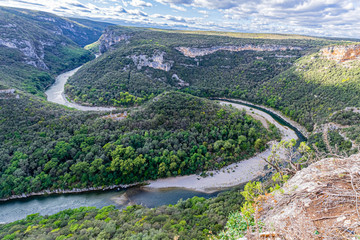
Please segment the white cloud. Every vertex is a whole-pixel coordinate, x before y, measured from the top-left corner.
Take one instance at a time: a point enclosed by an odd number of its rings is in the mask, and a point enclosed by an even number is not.
[[[122,20],[130,21],[141,24],[153,24],[159,26],[168,26],[184,28],[210,30],[258,32],[272,32],[330,36],[355,37],[359,38],[360,34],[360,4],[359,0],[254,0],[250,1],[246,0],[152,0],[153,4],[148,0],[23,0],[0,0],[0,5],[29,8],[39,10],[48,11],[58,14],[99,19]],[[163,7],[154,7],[158,4],[154,2],[160,3],[177,10],[176,16],[169,15]],[[188,18],[193,15],[202,17]],[[152,12],[150,17],[146,11]]]
[[[186,11],[186,9],[185,8],[174,4],[170,4],[169,6],[174,9],[181,11]]]
[[[128,2],[126,2],[126,3],[132,6],[137,7],[150,7],[154,6],[149,2],[147,2],[140,0],[132,0]]]
[[[126,10],[127,12],[128,13],[132,15],[144,16],[148,16],[148,14],[144,12],[137,9],[132,9],[134,10]]]
[[[169,15],[153,14],[154,15],[149,16],[153,18],[164,19],[169,21],[178,22],[187,23],[192,22],[196,19],[192,18],[186,18],[178,16]]]

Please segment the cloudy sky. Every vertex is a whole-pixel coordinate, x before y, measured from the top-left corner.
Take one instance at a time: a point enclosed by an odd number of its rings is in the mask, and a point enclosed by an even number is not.
[[[209,30],[248,32],[289,33],[323,36],[344,37],[360,38],[360,0],[0,0],[0,5],[48,11],[60,15],[94,19],[126,25],[145,26],[180,29]]]

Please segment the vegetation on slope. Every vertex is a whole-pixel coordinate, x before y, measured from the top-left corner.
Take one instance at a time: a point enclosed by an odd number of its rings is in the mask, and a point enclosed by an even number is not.
[[[319,49],[330,44],[351,44],[339,41],[302,37],[298,36],[295,38],[279,35],[259,37],[207,32],[170,31],[166,30],[118,27],[111,27],[102,37],[103,41],[120,37],[122,38],[110,46],[103,46],[108,52],[79,71],[69,82],[67,93],[77,101],[90,103],[96,105],[128,105],[141,103],[155,95],[170,89],[176,89],[202,97],[208,97],[212,96],[238,98],[266,105],[280,110],[289,117],[305,126],[308,130],[312,130],[315,123],[323,123],[330,117],[333,112],[349,106],[358,108],[359,102],[359,59],[340,63],[325,57]],[[221,46],[245,46],[280,46],[295,47],[296,49],[281,51],[256,51],[250,50],[237,52],[225,51],[219,51],[202,56],[190,57],[186,56],[176,48],[181,47],[186,47],[203,49]],[[154,67],[142,66],[137,59],[142,56],[151,62],[156,62],[169,65],[167,67],[158,65]],[[124,93],[131,95],[131,100],[124,100]]]
[[[268,132],[262,124],[244,113],[228,107],[223,107],[213,102],[182,93],[171,92],[163,94],[140,109],[131,113],[128,118],[121,121],[100,118],[101,113],[83,113],[64,109],[23,94],[18,98],[0,99],[1,110],[0,133],[0,197],[4,198],[13,195],[40,191],[46,189],[65,189],[93,187],[130,183],[169,176],[184,175],[220,167],[252,156],[257,151],[262,151],[268,141],[279,136],[278,130],[272,125]]]
[[[13,32],[10,34],[18,35],[17,39],[21,41],[21,37],[31,35],[35,40],[38,34],[42,35],[45,32],[52,32],[53,37],[65,37],[82,47],[97,41],[105,29],[114,24],[93,21],[85,19],[73,18],[66,18],[51,13],[40,11],[35,11],[27,9],[4,7],[0,7],[1,15],[1,25],[11,24],[15,24],[20,27],[19,31],[15,33]],[[22,27],[26,25],[32,28],[26,29]]]
[[[50,216],[29,215],[26,219],[4,225],[0,225],[0,239],[93,239],[160,239],[164,240],[169,239],[206,239],[212,233],[216,233],[224,228],[228,214],[240,208],[243,199],[238,190],[232,190],[232,191],[221,193],[216,197],[211,199],[207,199],[195,197],[184,201],[180,200],[177,204],[150,209],[142,206],[130,206],[123,210],[119,210],[115,209],[111,206],[100,209],[89,207],[63,211]]]
[[[271,188],[267,183],[255,182],[249,182],[241,193],[244,197],[244,202],[240,212],[231,214],[225,228],[227,230],[218,235],[223,239],[238,239],[242,237],[249,239],[353,239],[359,238],[360,229],[358,224],[353,224],[358,221],[358,206],[353,203],[358,201],[357,188],[360,184],[358,174],[360,167],[359,154],[345,158],[338,156],[330,158],[324,158],[316,153],[311,152],[309,148],[305,147],[307,154],[301,154],[301,158],[293,159],[292,164],[278,165],[277,172],[272,178]],[[290,175],[286,175],[286,168],[300,164],[305,168],[299,168]],[[279,160],[283,157],[268,158],[274,162],[284,163],[283,160],[290,164],[290,158]],[[289,150],[294,154],[294,148]]]
[[[81,47],[98,39],[104,29],[108,24],[85,21],[81,24],[74,21],[51,14],[42,12],[20,9],[0,7],[0,84],[4,85],[8,87],[17,88],[42,97],[44,89],[50,85],[54,80],[54,76],[66,70],[72,69],[92,59],[92,54]]]
[[[344,63],[337,63],[336,61],[327,59],[318,52],[299,59],[293,67],[277,76],[270,82],[264,85],[257,94],[268,100],[265,102],[272,107],[280,109],[287,115],[305,126],[311,131],[315,123],[323,123],[330,118],[333,112],[344,109],[347,107],[359,107],[359,100],[360,90],[359,86],[360,76],[360,61],[357,60]]]
[[[101,51],[109,51],[94,61],[88,64],[78,71],[74,77],[69,80],[67,91],[71,98],[79,102],[86,102],[98,105],[116,105],[128,104],[122,100],[121,92],[127,92],[135,98],[148,98],[153,94],[157,94],[170,89],[181,89],[199,96],[229,96],[243,98],[253,98],[264,82],[270,82],[272,78],[289,68],[295,60],[305,54],[325,45],[328,41],[318,39],[314,40],[303,37],[294,38],[282,36],[272,38],[266,35],[261,38],[240,35],[235,37],[231,34],[217,34],[175,31],[113,26],[108,29],[100,40]],[[188,57],[175,48],[180,47],[188,47],[207,48],[217,46],[273,46],[296,47],[292,50],[280,51],[253,51],[249,50],[240,52],[220,51],[207,55],[194,58]],[[139,64],[134,62],[134,58],[144,56],[149,59],[163,54],[162,63],[167,63],[170,67],[169,71],[148,67],[139,67]],[[113,45],[108,46],[110,42],[114,40]],[[148,60],[153,63],[158,60]],[[131,104],[137,104],[134,100]]]

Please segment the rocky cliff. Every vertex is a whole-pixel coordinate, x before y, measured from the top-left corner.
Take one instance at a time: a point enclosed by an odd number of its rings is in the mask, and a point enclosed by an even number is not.
[[[200,56],[203,56],[211,54],[218,51],[227,51],[236,52],[249,50],[254,51],[277,51],[298,50],[302,50],[302,48],[300,47],[285,46],[277,45],[259,45],[245,44],[247,45],[237,46],[216,46],[208,48],[201,48],[179,47],[175,48],[186,56],[193,58]]]
[[[11,55],[22,53],[22,62],[33,66],[41,70],[52,70],[51,61],[58,61],[53,56],[69,55],[72,53],[76,53],[76,49],[96,41],[102,33],[102,29],[110,24],[87,21],[83,23],[79,23],[73,20],[57,16],[53,14],[43,12],[3,7],[0,7],[0,47],[4,47],[9,48],[16,52]]]
[[[300,171],[284,186],[282,190],[276,192],[272,197],[268,197],[266,202],[262,206],[262,220],[268,228],[267,230],[275,232],[274,234],[284,239],[356,239],[360,234],[360,154],[343,159],[339,158],[334,158],[324,159],[311,165],[307,168]]]
[[[330,60],[334,60],[340,63],[346,62],[347,61],[360,59],[360,44],[358,45],[336,46],[333,46],[321,49],[321,54],[325,57]]]
[[[114,48],[112,46],[118,43],[123,41],[125,43],[129,42],[127,41],[132,37],[128,34],[119,34],[111,30],[106,30],[99,40],[100,42],[99,49],[100,53],[103,53],[112,49]]]
[[[171,68],[174,62],[170,61],[166,62],[164,58],[165,52],[156,51],[150,58],[146,55],[132,55],[131,58],[139,71],[143,67],[149,67],[165,71],[170,71]]]
[[[44,54],[45,56],[44,50],[45,46],[50,47],[55,45],[55,42],[50,40],[44,41],[37,41],[25,39],[21,39],[5,37],[0,36],[0,45],[20,51],[24,56],[24,57],[23,61],[27,64],[31,65],[38,68],[42,70],[48,70],[48,66],[45,64],[44,59]],[[16,28],[16,25],[14,25],[14,28]]]

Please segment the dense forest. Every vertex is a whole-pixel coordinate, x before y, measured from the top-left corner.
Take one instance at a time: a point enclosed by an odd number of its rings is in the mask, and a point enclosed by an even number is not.
[[[157,97],[140,108],[132,110],[126,119],[119,121],[102,118],[100,113],[84,113],[60,108],[25,94],[20,94],[20,98],[11,97],[7,99],[0,99],[1,113],[0,130],[0,197],[40,191],[46,189],[65,189],[93,187],[130,183],[170,176],[185,175],[222,167],[232,162],[247,158],[264,149],[267,141],[280,137],[278,130],[273,125],[267,131],[260,122],[242,112],[229,107],[222,107],[214,102],[178,92],[168,92]]]

